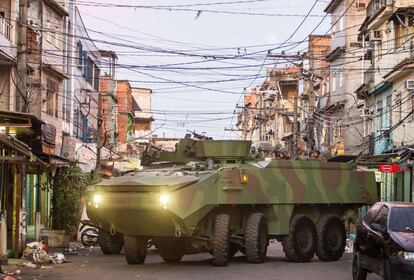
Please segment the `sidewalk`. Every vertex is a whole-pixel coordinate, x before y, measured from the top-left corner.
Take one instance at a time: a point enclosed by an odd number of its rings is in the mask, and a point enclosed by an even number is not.
[[[32,275],[35,271],[41,275],[47,275],[50,270],[54,269],[57,264],[52,263],[48,264],[35,263],[29,260],[21,259],[9,258],[6,265],[2,265],[3,275],[0,274],[0,280],[7,280],[26,279]],[[48,255],[52,256],[56,253],[62,253],[65,257],[77,255],[79,254],[82,248],[78,243],[71,243],[69,248],[48,248]]]

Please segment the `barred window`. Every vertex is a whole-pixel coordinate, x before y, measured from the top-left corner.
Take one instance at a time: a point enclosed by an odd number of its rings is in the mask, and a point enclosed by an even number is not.
[[[46,104],[46,113],[52,116],[57,117],[58,117],[58,84],[54,81],[53,81],[49,79],[47,81],[47,90],[46,95],[47,93]]]

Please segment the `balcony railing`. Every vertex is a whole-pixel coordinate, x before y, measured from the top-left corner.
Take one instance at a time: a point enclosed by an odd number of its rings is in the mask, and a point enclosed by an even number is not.
[[[1,35],[7,39],[7,40],[11,41],[11,33],[12,25],[2,16],[0,16],[0,35]]]
[[[390,6],[393,4],[393,0],[371,0],[368,5],[367,8],[367,14],[368,16],[372,16],[376,14],[379,10],[383,8],[383,7]]]
[[[366,147],[367,147],[367,151],[369,155],[373,155],[375,150],[375,140],[374,133],[371,133],[367,135],[363,138],[363,146]]]

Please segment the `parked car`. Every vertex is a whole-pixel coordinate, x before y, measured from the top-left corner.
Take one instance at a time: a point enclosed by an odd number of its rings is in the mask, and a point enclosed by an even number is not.
[[[414,280],[414,203],[390,202],[379,202],[372,206],[364,217],[357,226],[356,239],[354,245],[354,253],[352,269],[353,280],[366,280],[367,274],[372,272],[381,276],[386,280],[408,279]]]

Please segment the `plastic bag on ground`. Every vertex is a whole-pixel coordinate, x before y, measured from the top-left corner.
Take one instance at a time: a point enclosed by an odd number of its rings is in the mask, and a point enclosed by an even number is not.
[[[54,253],[53,257],[52,258],[52,262],[55,264],[65,263],[68,261],[64,258],[66,257],[61,253]]]

